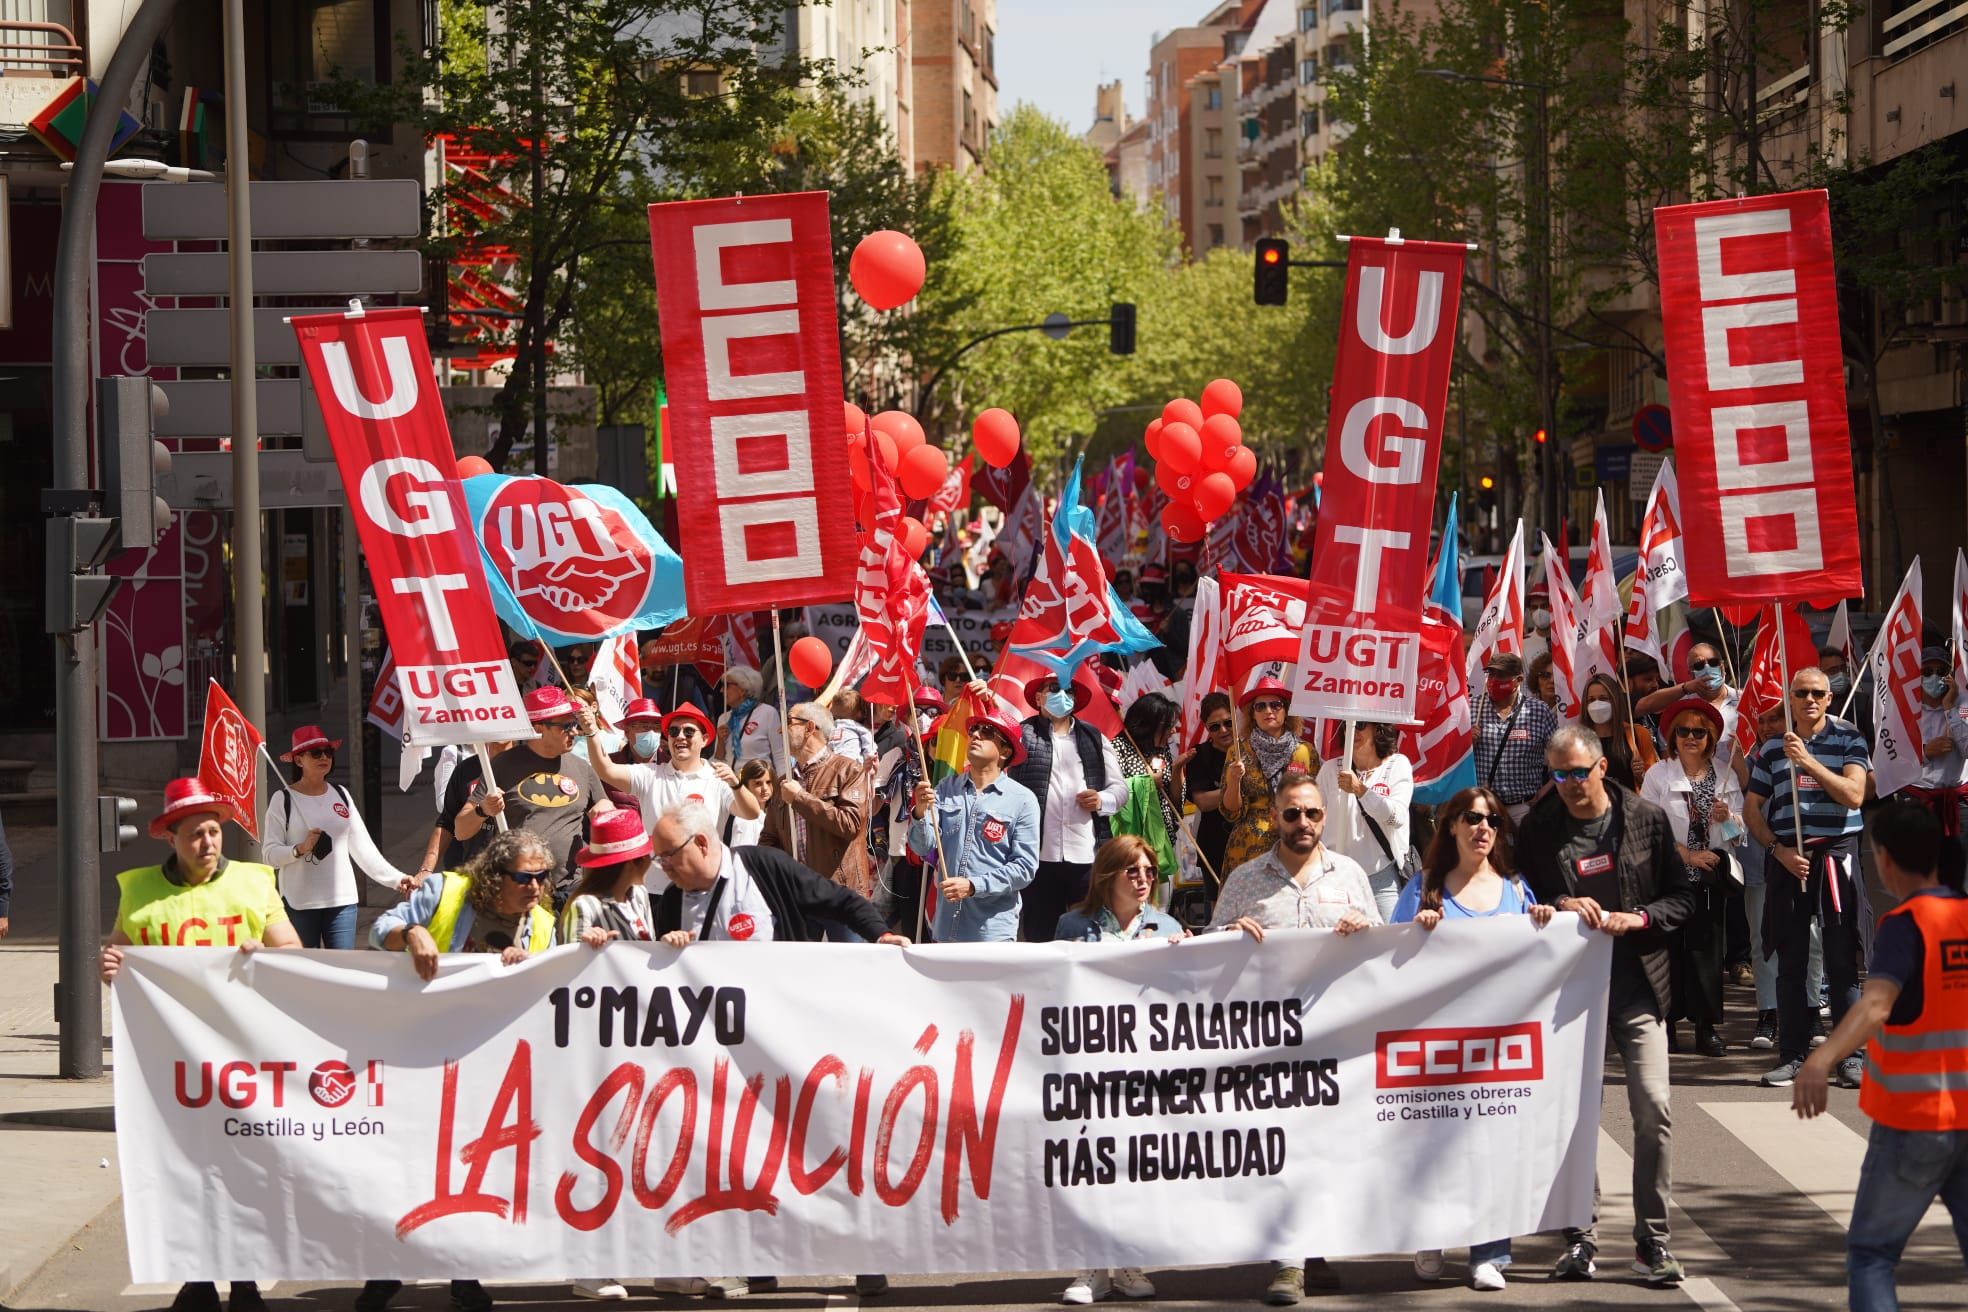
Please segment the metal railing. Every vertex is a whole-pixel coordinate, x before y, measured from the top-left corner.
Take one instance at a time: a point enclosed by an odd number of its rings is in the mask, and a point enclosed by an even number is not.
[[[1884,42],[1881,53],[1891,60],[1929,43],[1931,39],[1942,35],[1968,20],[1968,3],[1951,3],[1947,0],[1916,0],[1883,19],[1879,25]]]
[[[84,53],[72,31],[56,22],[0,19],[0,76],[66,77],[81,74],[85,69]]]

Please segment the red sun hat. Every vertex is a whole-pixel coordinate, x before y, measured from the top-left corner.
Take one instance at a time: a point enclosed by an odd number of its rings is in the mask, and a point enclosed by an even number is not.
[[[932,709],[940,712],[948,709],[947,701],[938,689],[925,685],[916,688],[913,698],[913,705],[919,709]]]
[[[652,698],[640,697],[629,701],[619,722],[622,727],[636,724],[660,724],[664,717],[660,709]]]
[[[624,807],[594,816],[590,826],[590,839],[576,854],[575,863],[584,869],[619,865],[650,854],[653,849],[639,814]]]
[[[534,689],[526,695],[525,704],[529,720],[535,724],[575,717],[577,713],[574,704],[563,689],[553,684]]]
[[[1673,703],[1662,712],[1658,722],[1665,729],[1672,726],[1675,720],[1683,714],[1691,712],[1699,714],[1711,730],[1711,742],[1719,747],[1724,733],[1724,719],[1719,709],[1706,700],[1698,697],[1684,697]]]
[[[189,777],[170,780],[165,787],[163,810],[148,824],[151,838],[162,839],[180,821],[191,815],[209,813],[217,815],[221,821],[238,819],[236,807],[230,800],[214,792],[201,779]]]
[[[285,762],[291,762],[302,753],[318,747],[326,746],[333,750],[339,750],[342,745],[342,740],[329,738],[319,725],[303,725],[293,732],[291,749],[278,758]]]
[[[1035,714],[1044,714],[1037,691],[1038,686],[1046,682],[1060,683],[1056,674],[1049,671],[1028,680],[1023,687],[1024,698]],[[1072,714],[1077,715],[1090,703],[1092,696],[1091,689],[1076,680],[1072,685],[1073,705]]]
[[[1238,705],[1240,709],[1247,709],[1253,701],[1266,694],[1276,694],[1285,702],[1288,712],[1291,699],[1290,690],[1276,677],[1267,675],[1255,681],[1239,698]]]
[[[662,717],[661,728],[666,734],[675,722],[680,719],[690,721],[699,725],[705,737],[710,738],[715,732],[715,725],[704,712],[692,703],[685,701]]]
[[[1009,768],[1023,763],[1027,755],[1024,747],[1022,726],[1003,703],[993,699],[994,704],[987,708],[980,708],[973,712],[966,723],[966,730],[980,723],[988,725],[997,730],[1007,738],[1011,746],[1009,759],[1004,763]]]

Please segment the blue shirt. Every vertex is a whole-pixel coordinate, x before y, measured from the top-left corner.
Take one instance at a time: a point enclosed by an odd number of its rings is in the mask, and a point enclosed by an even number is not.
[[[1782,737],[1763,742],[1752,758],[1747,794],[1765,799],[1765,821],[1782,846],[1795,843],[1796,832],[1790,783],[1792,767],[1783,750]],[[1858,833],[1863,826],[1859,809],[1846,807],[1831,799],[1819,781],[1806,771],[1797,772],[1798,797],[1803,809],[1803,835],[1806,843]],[[1856,763],[1870,771],[1869,753],[1864,740],[1853,727],[1841,720],[1828,719],[1818,733],[1805,742],[1806,750],[1833,774],[1842,774],[1846,765]]]
[[[1076,907],[1064,913],[1056,926],[1055,941],[1077,941],[1094,942],[1165,939],[1170,937],[1181,938],[1186,935],[1186,927],[1166,913],[1151,906],[1143,906],[1126,935],[1120,932],[1115,914],[1104,908],[1093,915],[1088,915]]]
[[[1036,876],[1041,815],[1039,805],[1031,790],[1002,774],[980,790],[965,773],[938,782],[934,812],[950,868],[942,877],[963,877],[971,882],[974,894],[954,903],[937,896],[933,922],[938,942],[1016,941],[1021,892]],[[909,848],[927,862],[937,856],[936,836],[926,816],[911,823],[908,833]]]
[[[1506,877],[1498,905],[1490,911],[1476,911],[1463,906],[1444,889],[1441,910],[1444,919],[1478,919],[1507,914],[1527,914],[1530,907],[1537,903],[1536,896],[1521,878]],[[1418,874],[1408,880],[1399,897],[1389,920],[1390,924],[1411,923],[1419,912],[1425,875]]]
[[[370,947],[387,952],[386,939],[391,930],[422,926],[428,929],[440,902],[445,881],[442,871],[432,874],[396,906],[384,910],[373,924],[370,933]],[[468,896],[460,908],[453,932],[453,944],[446,951],[459,952],[468,941],[475,923],[475,910]],[[529,948],[532,918],[529,912],[518,917],[516,946]]]
[[[1890,1010],[1887,1025],[1909,1026],[1920,1018],[1924,1005],[1924,968],[1925,944],[1918,925],[1910,916],[1889,914],[1882,917],[1876,931],[1872,955],[1868,965],[1868,977],[1893,980],[1901,989]],[[1917,889],[1910,897],[1928,896],[1955,899],[1964,895],[1946,887]]]

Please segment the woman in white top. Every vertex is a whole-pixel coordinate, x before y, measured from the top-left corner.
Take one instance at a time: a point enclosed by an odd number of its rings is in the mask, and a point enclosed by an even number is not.
[[[1360,721],[1354,731],[1349,767],[1336,757],[1323,763],[1316,780],[1328,809],[1323,838],[1326,848],[1351,858],[1367,872],[1383,921],[1391,915],[1401,892],[1410,842],[1410,809],[1414,788],[1413,765],[1399,750],[1399,730],[1391,725]]]
[[[561,914],[561,937],[566,942],[580,941],[597,948],[612,940],[653,942],[653,919],[645,879],[652,862],[652,847],[640,815],[625,807],[593,817],[589,842],[575,854],[575,863],[583,872]]]
[[[1675,1022],[1683,1017],[1695,1021],[1697,1051],[1708,1056],[1722,1056],[1727,1048],[1717,1032],[1723,1020],[1723,959],[1725,954],[1727,905],[1740,879],[1729,851],[1743,842],[1743,791],[1732,769],[1715,761],[1725,722],[1721,710],[1701,697],[1688,697],[1672,705],[1661,715],[1671,755],[1650,767],[1642,783],[1641,797],[1666,811],[1679,854],[1698,893],[1695,908],[1678,933],[1670,935],[1672,1005],[1667,1019],[1670,1051],[1676,1050]]]
[[[776,762],[780,759],[782,726],[776,709],[762,700],[762,678],[758,670],[747,666],[734,665],[728,668],[721,685],[727,707],[716,725],[714,759],[736,768],[744,760],[761,758]]]
[[[409,893],[422,881],[394,867],[380,852],[346,791],[327,782],[341,741],[328,738],[319,726],[307,725],[295,730],[292,748],[279,759],[296,764],[295,779],[271,796],[261,829],[265,862],[276,870],[279,890],[303,948],[354,948],[358,896],[355,881],[356,866],[376,883],[395,892]]]
[[[760,809],[758,814],[748,819],[739,815],[735,809],[727,817],[724,841],[726,846],[752,846],[757,844],[762,833],[765,818],[763,808],[770,798],[774,787],[774,774],[771,764],[761,757],[746,762],[740,771],[737,786],[739,790],[749,790],[759,801]]]

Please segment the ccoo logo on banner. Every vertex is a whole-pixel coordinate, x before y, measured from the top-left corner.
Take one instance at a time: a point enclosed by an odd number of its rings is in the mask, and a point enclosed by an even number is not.
[[[489,570],[494,606],[507,625],[557,646],[603,639],[636,630],[662,628],[684,613],[683,564],[635,504],[616,489],[602,485],[564,485],[547,478],[480,475],[464,481],[464,493]]]

